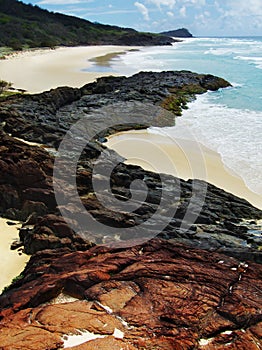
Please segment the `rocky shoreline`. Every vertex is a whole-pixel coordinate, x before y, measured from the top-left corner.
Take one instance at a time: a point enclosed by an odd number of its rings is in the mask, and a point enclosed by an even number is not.
[[[179,244],[174,245],[162,240],[153,240],[145,244],[127,249],[112,249],[104,247],[95,247],[84,252],[71,252],[67,250],[49,250],[40,252],[33,256],[24,273],[25,277],[16,283],[10,292],[2,296],[0,303],[2,311],[1,318],[0,340],[2,349],[60,349],[63,343],[62,336],[66,334],[78,334],[80,329],[106,336],[69,349],[160,349],[164,350],[183,349],[259,349],[261,344],[261,280],[262,266],[252,263],[244,264],[232,258]],[[57,301],[52,304],[44,304],[62,294],[73,296],[80,300],[65,304]],[[124,334],[121,339],[113,337],[114,329],[118,329]]]
[[[1,318],[0,349],[60,349],[62,336],[82,329],[106,336],[78,346],[74,349],[148,349],[223,349],[226,343],[229,349],[259,349],[261,345],[262,306],[261,301],[261,228],[257,221],[262,219],[262,212],[246,201],[202,181],[196,180],[185,181],[168,175],[151,173],[136,166],[125,165],[122,158],[114,152],[106,149],[102,142],[107,135],[123,130],[172,125],[195,94],[230,86],[228,82],[214,76],[183,72],[140,73],[130,77],[105,77],[80,89],[63,87],[35,95],[14,96],[0,103],[1,138],[0,197],[0,210],[3,217],[24,221],[19,240],[12,248],[23,246],[26,253],[32,256],[21,277],[0,296]],[[68,183],[67,171],[81,144],[80,135],[87,141],[79,154],[76,176],[77,189],[83,208],[108,230],[101,232],[96,225],[83,228],[83,215]],[[97,186],[103,189],[110,169],[114,169],[110,177],[110,185],[114,196],[105,188],[98,199],[92,181],[93,166],[102,152],[105,161],[96,173]],[[54,164],[63,144],[67,151],[59,166],[58,193],[54,191],[53,176]],[[59,304],[60,319],[57,315],[57,306],[45,305],[63,293],[82,300],[67,304]],[[114,210],[114,198],[129,203],[129,211]],[[130,188],[135,180],[142,180],[147,188],[145,198],[140,188]],[[121,340],[113,336],[115,327],[125,335]],[[93,322],[97,318],[110,326],[102,328]],[[15,138],[36,142],[40,146],[32,146]],[[124,247],[121,242],[132,239],[132,247]],[[80,319],[64,327],[64,319]],[[70,141],[63,142],[70,128]],[[111,205],[108,211],[99,199]],[[57,207],[57,196],[64,198]],[[71,127],[78,124],[77,132]],[[28,333],[32,341],[26,341]],[[132,238],[127,232],[131,229]],[[114,245],[106,247],[104,243]],[[119,323],[119,317],[125,322]],[[84,120],[84,124],[76,123]]]

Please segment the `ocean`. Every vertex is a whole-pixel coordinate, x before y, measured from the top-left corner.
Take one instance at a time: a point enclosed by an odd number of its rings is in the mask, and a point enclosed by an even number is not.
[[[238,37],[236,38],[190,38],[178,43],[174,43],[172,47],[157,47],[143,48],[139,51],[126,54],[115,58],[112,62],[113,71],[126,75],[130,75],[142,71],[188,70],[200,73],[208,73],[222,77],[231,83],[233,87],[213,92],[209,92],[203,95],[199,95],[195,101],[189,104],[189,109],[184,111],[182,117],[177,118],[175,127],[161,129],[157,128],[150,128],[149,133],[164,133],[174,137],[178,134],[185,139],[191,139],[192,135],[206,147],[219,153],[225,165],[244,180],[249,189],[258,194],[262,195],[262,51],[262,37]]]

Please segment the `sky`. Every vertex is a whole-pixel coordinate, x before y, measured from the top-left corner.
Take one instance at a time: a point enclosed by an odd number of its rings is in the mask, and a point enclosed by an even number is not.
[[[186,28],[195,36],[262,36],[262,0],[107,0],[30,0],[23,0],[24,3],[30,3],[51,11],[58,12],[79,17],[95,22],[133,28],[140,31],[145,31],[158,32],[182,28]]]

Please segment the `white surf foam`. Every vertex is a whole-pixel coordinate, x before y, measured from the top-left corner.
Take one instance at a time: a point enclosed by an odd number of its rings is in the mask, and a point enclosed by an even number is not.
[[[164,128],[164,132],[169,134],[174,138],[178,136],[185,139],[191,139],[194,134],[195,139],[207,147],[219,153],[225,165],[243,179],[248,187],[254,192],[261,195],[262,193],[262,156],[261,152],[262,148],[262,112],[257,111],[229,108],[223,105],[212,103],[212,93],[208,93],[197,98],[197,100],[189,104],[189,109],[184,112],[182,118],[177,118],[175,127],[171,128]],[[162,133],[161,129],[151,127],[150,132],[157,133]]]
[[[257,68],[262,69],[262,57],[245,56],[235,56],[234,59],[238,60],[242,60],[247,61],[252,64],[254,64]]]

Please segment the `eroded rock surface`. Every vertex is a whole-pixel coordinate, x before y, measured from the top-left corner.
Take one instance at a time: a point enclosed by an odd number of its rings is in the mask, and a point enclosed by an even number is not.
[[[153,240],[148,243],[127,249],[99,247],[95,247],[86,252],[48,251],[36,254],[30,261],[25,272],[26,277],[17,282],[0,300],[1,318],[0,343],[3,349],[61,349],[61,338],[67,334],[76,334],[78,330],[85,330],[106,337],[84,343],[72,349],[117,349],[159,349],[163,350],[182,349],[261,349],[262,300],[261,296],[262,284],[262,266],[254,263],[247,263],[223,255],[190,248],[181,244],[174,245],[166,241]],[[59,301],[48,303],[62,293],[69,295],[82,300],[63,304]]]
[[[150,223],[145,228],[145,236],[151,238],[159,235],[167,239],[172,239],[201,248],[223,252],[229,255],[261,262],[261,253],[259,249],[261,242],[261,228],[255,221],[262,218],[262,213],[247,202],[202,181],[184,181],[171,176],[154,174],[136,166],[128,166],[120,162],[111,175],[112,189],[114,196],[106,189],[100,194],[111,209],[104,207],[94,193],[92,185],[92,161],[95,157],[88,158],[89,147],[80,163],[77,173],[78,192],[85,209],[90,214],[104,225],[106,231],[98,232],[91,224],[81,227],[82,210],[77,207],[77,198],[67,182],[62,179],[61,188],[59,193],[64,199],[64,215],[68,221],[64,221],[58,210],[53,188],[53,156],[41,147],[31,146],[2,133],[0,142],[1,152],[1,211],[6,217],[25,221],[20,232],[20,239],[26,253],[31,254],[44,249],[68,248],[72,250],[85,250],[90,246],[89,241],[97,244],[105,243],[107,239],[112,240],[114,235],[106,228],[113,225],[116,229],[121,228],[120,239],[140,238],[141,234],[139,226],[150,219]],[[122,159],[113,152],[106,151],[106,162],[103,166],[103,174],[97,174],[97,182],[102,189],[105,179],[104,174],[112,164],[117,164]],[[132,195],[139,199],[132,201],[130,187],[136,178],[142,180],[147,187],[147,194],[145,202],[139,200],[141,191],[133,189]],[[115,198],[126,201],[133,210],[127,214],[124,210],[115,209],[113,202]],[[182,225],[186,214],[190,209],[194,219],[186,229]],[[129,237],[123,227],[138,227],[133,237]],[[165,224],[161,233],[157,226],[162,220]],[[93,153],[98,155],[103,146],[97,146]],[[66,162],[61,172],[66,172]],[[80,237],[75,232],[81,233]]]
[[[31,146],[24,143],[9,136],[3,132],[0,133],[0,150],[1,154],[0,167],[0,180],[1,192],[0,211],[11,219],[26,220],[29,215],[35,213],[42,216],[56,207],[56,203],[54,199],[52,183],[53,163],[53,158],[49,156],[48,152],[41,147]],[[39,202],[43,203],[38,205]]]
[[[142,72],[130,77],[107,77],[99,78],[97,82],[88,84],[79,89],[66,87],[62,87],[39,94],[33,95],[26,95],[10,98],[0,104],[0,121],[5,123],[4,131],[27,140],[57,147],[62,138],[71,125],[81,118],[85,118],[90,127],[86,129],[87,136],[92,131],[101,132],[108,116],[99,114],[99,118],[94,118],[92,113],[103,107],[118,104],[120,113],[110,114],[112,131],[117,130],[153,126],[165,126],[174,124],[174,116],[167,117],[148,114],[148,103],[152,106],[165,106],[164,102],[167,98],[174,97],[174,103],[181,107],[186,102],[188,95],[192,98],[195,94],[230,86],[228,82],[212,75],[203,75],[186,71],[173,71],[157,73],[149,72]],[[144,111],[140,105],[140,118],[139,123],[130,113],[126,113],[126,104],[135,102],[145,106]],[[127,123],[131,126],[120,126]]]
[[[180,114],[186,103],[194,94],[229,86],[225,80],[209,75],[184,72],[140,73],[132,77],[107,77],[78,89],[63,87],[42,94],[13,97],[0,103],[0,118],[2,129],[0,136],[0,212],[7,217],[24,221],[17,246],[23,245],[25,252],[33,256],[21,275],[0,297],[0,349],[43,350],[62,349],[64,336],[87,331],[100,337],[89,341],[80,341],[73,349],[108,349],[112,350],[157,349],[261,349],[262,343],[261,281],[262,269],[256,262],[261,262],[261,226],[262,212],[245,201],[202,181],[184,181],[174,177],[147,172],[139,167],[125,165],[122,158],[114,152],[105,149],[102,143],[106,135],[123,129],[173,125],[175,116]],[[57,203],[53,185],[54,155],[61,155],[60,143],[70,127],[83,118],[85,124],[79,126],[75,135],[71,130],[66,157],[59,163],[58,194],[63,200]],[[76,167],[77,197],[67,171],[84,135],[87,140]],[[105,161],[99,160],[103,167],[95,175],[98,187],[103,189],[98,199],[92,181],[94,163],[102,151]],[[44,144],[44,148],[26,144],[13,137],[17,137]],[[145,184],[146,192],[131,186],[137,178]],[[115,199],[128,204],[129,211],[118,209]],[[103,223],[104,230],[97,230],[91,221]],[[132,238],[132,248],[123,248],[123,242]],[[86,224],[82,216],[90,213],[93,219]],[[110,190],[103,187],[107,181],[110,173]],[[136,228],[131,238],[127,228]],[[186,213],[194,220],[185,221]],[[72,297],[61,301],[63,294]],[[159,230],[161,219],[166,224]],[[109,209],[101,203],[101,199],[109,205]],[[79,210],[78,197],[83,205]]]

